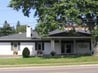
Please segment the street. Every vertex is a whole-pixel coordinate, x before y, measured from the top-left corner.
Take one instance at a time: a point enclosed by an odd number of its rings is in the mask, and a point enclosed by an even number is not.
[[[31,67],[17,68],[0,68],[0,73],[98,73],[98,65],[94,65],[90,66],[88,65],[86,66],[53,66],[39,67]]]

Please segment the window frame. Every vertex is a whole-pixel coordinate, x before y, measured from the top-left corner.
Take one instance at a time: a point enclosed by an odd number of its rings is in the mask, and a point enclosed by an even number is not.
[[[36,51],[40,50],[43,51],[44,49],[44,42],[35,42],[35,50],[38,50]],[[39,45],[40,45],[40,49],[39,50]]]
[[[18,46],[16,46],[18,51],[20,51],[20,42],[11,42],[11,51],[13,51],[15,47],[16,44]]]

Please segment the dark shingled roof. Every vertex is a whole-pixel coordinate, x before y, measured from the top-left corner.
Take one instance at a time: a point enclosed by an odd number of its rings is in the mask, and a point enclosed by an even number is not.
[[[14,34],[6,36],[4,36],[0,37],[0,41],[39,41],[44,40],[42,38],[46,38],[48,37],[43,37],[41,38],[38,34],[36,31],[32,31],[32,37],[31,38],[27,38],[26,36],[26,32],[24,33]],[[52,38],[50,37],[52,36],[56,37],[58,35],[59,36],[64,36],[64,37],[68,35],[69,33],[70,35],[70,32],[66,30],[62,31],[64,30],[55,29],[57,30],[55,30],[51,32],[49,32],[49,34],[48,38]],[[75,36],[78,36],[76,34],[82,34],[84,36],[85,35],[90,36],[92,34],[88,31],[75,31],[76,33]],[[65,35],[63,35],[63,34],[64,34]]]
[[[57,29],[56,30],[49,32],[49,34],[47,35],[52,36],[59,35],[59,37],[61,33],[69,33],[71,32],[67,30],[63,30]],[[79,30],[75,30],[74,32],[79,33],[86,35],[91,35],[90,31]]]
[[[26,33],[20,33],[18,34],[14,34],[6,36],[4,36],[0,37],[0,40],[22,40],[20,39],[24,40],[23,39],[25,40],[29,38],[26,38]]]
[[[48,36],[49,35],[53,35],[65,32],[69,32],[65,30],[64,31],[59,29],[56,29],[56,30],[49,32]]]
[[[32,33],[32,38],[41,38],[36,31],[33,30]]]
[[[40,39],[40,38],[37,32],[35,31],[32,32],[32,37],[31,38],[27,38],[26,36],[26,32],[24,33],[14,34],[6,36],[4,36],[0,37],[0,41],[5,41],[3,40],[7,41],[11,40],[22,41],[32,41],[32,39],[35,40]]]

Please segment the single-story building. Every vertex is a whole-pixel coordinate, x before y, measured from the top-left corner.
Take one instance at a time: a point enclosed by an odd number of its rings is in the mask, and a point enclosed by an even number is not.
[[[30,26],[27,26],[26,31],[25,33],[14,34],[6,36],[0,37],[0,55],[22,55],[23,50],[26,46],[28,48],[30,52],[30,56],[36,56],[40,53],[39,52],[43,55],[50,55],[52,51],[53,52],[54,52],[58,55],[79,55],[92,54],[94,51],[94,40],[91,35],[90,30],[89,32],[87,27],[84,28],[83,26],[82,29],[79,25],[79,27],[75,27],[74,26],[74,31],[72,26],[70,26],[66,27],[64,30],[60,30],[58,29],[50,32],[48,36],[46,37],[40,37],[36,31],[32,30]]]

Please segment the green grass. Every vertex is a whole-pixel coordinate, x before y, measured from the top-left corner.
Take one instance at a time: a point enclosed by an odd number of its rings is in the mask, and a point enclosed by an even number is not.
[[[6,58],[4,59],[0,58],[0,66],[13,65],[14,66],[15,65],[20,66],[18,65],[23,66],[21,65],[26,66],[24,65],[29,66],[34,66],[47,65],[51,65],[49,66],[54,65],[75,65],[80,64],[78,65],[83,64],[98,64],[98,56],[72,56],[66,57],[60,56],[62,57],[39,57],[25,58]]]

